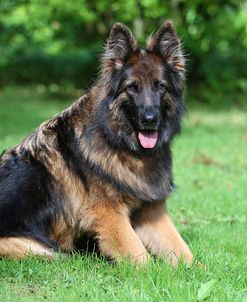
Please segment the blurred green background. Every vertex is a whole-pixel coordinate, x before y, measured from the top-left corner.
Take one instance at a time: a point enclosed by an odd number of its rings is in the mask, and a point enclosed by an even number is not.
[[[173,20],[183,44],[187,58],[187,82],[186,101],[188,109],[182,136],[174,142],[174,172],[177,189],[168,202],[168,208],[179,230],[192,249],[196,259],[205,264],[206,270],[193,266],[190,270],[182,265],[176,270],[167,267],[166,263],[157,259],[144,269],[136,271],[125,263],[121,266],[109,265],[102,260],[76,255],[47,262],[43,260],[33,259],[22,261],[0,260],[0,301],[121,301],[202,301],[200,292],[206,292],[206,301],[247,302],[247,265],[246,240],[247,212],[246,202],[247,190],[247,113],[247,1],[227,0],[210,1],[206,0],[173,0],[169,1],[147,0],[97,0],[0,0],[0,153],[19,142],[36,127],[46,119],[70,105],[74,98],[82,94],[94,81],[98,72],[99,58],[111,26],[117,21],[126,23],[143,46],[146,38],[167,19]],[[211,282],[215,284],[211,288],[207,286]]]
[[[173,21],[182,40],[187,58],[187,84],[190,98],[198,102],[219,104],[220,106],[227,103],[237,104],[246,101],[247,89],[247,1],[229,0],[208,1],[202,0],[173,0],[169,1],[151,0],[118,0],[114,1],[104,0],[95,1],[83,0],[5,0],[0,2],[0,85],[18,84],[25,85],[38,83],[54,87],[63,87],[68,85],[81,89],[89,88],[96,75],[99,62],[99,56],[113,22],[123,22],[129,26],[143,46],[146,39],[164,20],[169,19]]]

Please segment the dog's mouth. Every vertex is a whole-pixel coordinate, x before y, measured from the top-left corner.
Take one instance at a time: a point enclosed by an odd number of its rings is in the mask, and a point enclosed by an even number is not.
[[[138,134],[138,139],[142,147],[146,149],[151,149],[155,147],[158,140],[158,131],[139,131]]]

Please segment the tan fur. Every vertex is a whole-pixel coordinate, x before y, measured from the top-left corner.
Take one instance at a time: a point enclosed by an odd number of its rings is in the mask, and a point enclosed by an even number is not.
[[[46,247],[36,241],[35,240],[23,237],[8,237],[4,238],[0,238],[0,257],[6,257],[18,259],[32,255],[48,257],[48,258],[52,258],[54,256],[54,252],[53,252]]]
[[[118,261],[125,259],[129,259],[136,263],[141,264],[146,263],[148,259],[148,254],[140,240],[130,224],[129,218],[127,214],[128,211],[125,205],[121,206],[114,204],[107,202],[109,203],[98,204],[92,211],[92,215],[94,215],[95,219],[93,227],[94,231],[98,234],[97,237],[99,240],[99,246],[102,254],[109,256],[114,259]]]
[[[135,231],[146,248],[153,254],[159,256],[163,256],[171,262],[173,266],[176,266],[180,258],[184,259],[190,265],[193,257],[191,252],[179,234],[165,208],[163,203],[157,203],[157,204],[145,206],[140,209],[135,215],[133,219],[133,223]]]
[[[54,220],[52,229],[50,233],[51,239],[52,239],[58,242],[61,249],[65,250],[63,251],[68,251],[72,249],[73,247],[73,241],[75,237],[75,230],[74,230],[71,225],[73,224],[72,222],[70,226],[63,217],[61,216],[54,219]],[[68,216],[72,218],[74,216]]]
[[[95,136],[93,143],[89,147],[86,142],[82,140],[81,144],[84,156],[91,162],[96,164],[120,181],[125,184],[131,187],[138,189],[144,192],[152,190],[148,181],[147,183],[147,177],[148,171],[151,171],[153,163],[152,160],[147,159],[144,161],[141,159],[136,158],[126,153],[122,152],[115,152],[107,147],[104,142],[100,136]],[[167,175],[161,175],[165,179],[160,185],[166,187],[168,182]],[[152,181],[150,178],[150,182]]]

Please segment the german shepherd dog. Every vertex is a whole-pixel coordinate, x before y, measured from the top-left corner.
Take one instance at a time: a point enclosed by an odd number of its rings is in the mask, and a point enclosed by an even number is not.
[[[170,146],[173,137],[179,133],[184,106],[182,98],[185,75],[185,62],[180,42],[172,23],[166,21],[155,34],[149,38],[145,49],[140,49],[130,31],[125,25],[118,23],[113,26],[102,57],[102,66],[98,80],[92,89],[66,110],[40,125],[37,129],[20,144],[3,154],[0,161],[0,256],[20,259],[31,254],[53,257],[59,249],[64,252],[75,250],[77,242],[88,236],[97,239],[100,254],[116,261],[127,258],[136,263],[147,263],[150,254],[167,258],[174,267],[181,258],[188,263],[192,263],[192,254],[176,229],[167,211],[164,202],[173,189],[172,172],[172,162]]]

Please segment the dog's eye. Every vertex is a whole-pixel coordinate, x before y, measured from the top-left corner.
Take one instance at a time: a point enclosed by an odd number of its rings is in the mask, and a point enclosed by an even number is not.
[[[137,93],[138,91],[138,84],[136,83],[132,83],[128,85],[127,84],[126,90],[127,88],[127,92],[132,93]]]
[[[162,92],[164,92],[166,90],[166,86],[164,81],[158,81],[158,80],[154,82],[154,88]]]

